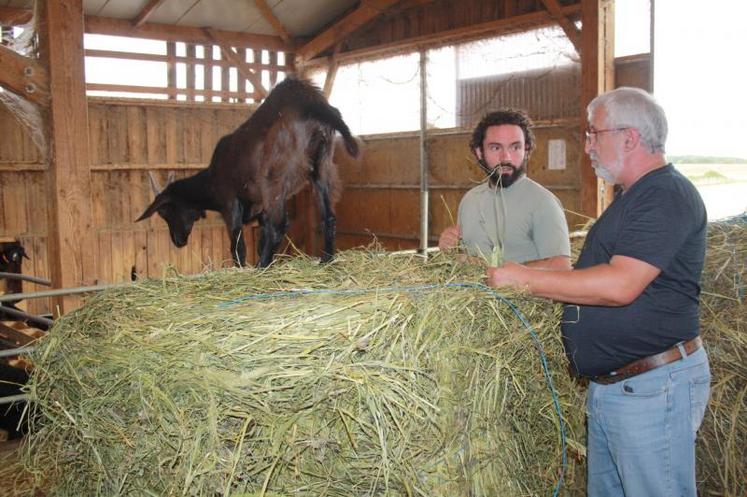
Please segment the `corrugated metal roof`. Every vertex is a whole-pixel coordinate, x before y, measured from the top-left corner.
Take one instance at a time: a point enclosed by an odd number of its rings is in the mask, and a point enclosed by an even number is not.
[[[258,34],[273,35],[277,34],[270,23],[263,17],[253,0],[164,0],[148,17],[147,22],[177,25],[179,26],[210,27],[223,30]],[[358,4],[358,0],[267,0],[267,4],[288,33],[294,37],[302,37],[314,35]],[[135,19],[150,0],[83,0],[83,7],[86,15],[123,19]],[[24,8],[29,9],[33,7],[33,0],[0,0],[0,7]]]

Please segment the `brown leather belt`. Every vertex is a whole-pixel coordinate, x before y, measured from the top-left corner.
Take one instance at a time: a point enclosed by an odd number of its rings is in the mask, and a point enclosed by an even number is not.
[[[589,378],[591,381],[602,384],[612,384],[632,377],[678,360],[684,358],[680,351],[680,345],[685,349],[686,357],[697,351],[702,345],[700,335],[690,340],[677,345],[661,353],[639,359],[606,375],[594,376]]]

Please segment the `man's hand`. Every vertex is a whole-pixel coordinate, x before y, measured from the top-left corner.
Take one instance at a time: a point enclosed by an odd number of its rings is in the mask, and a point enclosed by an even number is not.
[[[501,267],[489,267],[487,270],[487,277],[486,281],[487,285],[497,288],[506,287],[510,287],[519,290],[525,290],[528,284],[525,277],[526,273],[532,271],[525,266],[508,261]]]
[[[438,245],[439,249],[443,251],[455,248],[458,246],[461,237],[460,232],[461,230],[459,225],[455,225],[447,228],[442,232],[440,236]]]

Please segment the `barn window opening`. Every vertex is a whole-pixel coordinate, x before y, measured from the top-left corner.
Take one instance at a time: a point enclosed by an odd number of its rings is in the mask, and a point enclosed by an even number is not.
[[[426,80],[428,109],[427,123],[429,128],[450,128],[469,125],[478,120],[487,109],[498,105],[497,100],[504,96],[501,89],[508,91],[512,85],[523,84],[530,80],[546,79],[549,74],[578,64],[574,48],[560,28],[544,28],[527,32],[427,50]],[[330,99],[331,103],[339,108],[353,131],[359,134],[368,134],[411,131],[420,129],[420,101],[419,52],[412,52],[399,56],[344,65],[338,69]],[[326,70],[315,71],[312,77],[317,84],[324,85]],[[382,105],[382,95],[386,95],[387,105]]]
[[[427,126],[436,129],[472,126],[486,112],[510,102],[512,106],[524,108],[537,120],[551,120],[579,114],[579,97],[569,96],[567,90],[577,92],[580,85],[580,63],[575,48],[560,27],[554,26],[427,50]],[[400,56],[343,65],[338,69],[330,99],[331,103],[339,108],[355,133],[368,134],[414,131],[420,129],[419,66],[419,53],[411,52]],[[650,53],[649,0],[627,0],[615,4],[615,57]],[[311,74],[318,85],[324,85],[326,70],[320,69]],[[386,105],[382,105],[382,97],[387,99]]]
[[[204,44],[180,42],[173,42],[114,36],[85,34],[84,39],[87,93],[90,96],[165,99],[180,101],[241,103],[254,103],[261,98],[254,87],[237,67],[234,56],[228,57],[219,46],[209,43]],[[257,73],[266,89],[270,89],[287,74],[287,58],[284,52],[238,47],[225,47],[235,53],[235,57]]]
[[[713,0],[705,10],[694,4],[669,0],[656,0],[655,5],[654,26],[655,37],[654,86],[657,98],[666,111],[669,124],[669,134],[667,142],[667,158],[696,185],[706,205],[710,220],[747,213],[747,142],[743,139],[747,133],[747,99],[743,98],[746,71],[742,58],[743,47],[747,45],[747,33],[744,29],[744,19],[747,14],[747,3],[728,0]]]

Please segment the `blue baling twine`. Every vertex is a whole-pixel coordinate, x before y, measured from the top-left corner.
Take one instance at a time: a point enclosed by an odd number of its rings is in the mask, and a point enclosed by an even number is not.
[[[261,293],[243,297],[219,304],[220,309],[249,301],[288,297],[293,298],[312,295],[359,295],[371,293],[394,292],[407,292],[411,293],[444,288],[467,288],[476,289],[491,294],[499,301],[507,305],[528,331],[539,353],[546,383],[551,395],[553,403],[558,419],[562,453],[561,460],[562,469],[552,497],[557,497],[562,486],[567,466],[566,428],[557,393],[555,389],[541,342],[536,332],[525,317],[511,301],[492,288],[482,284],[474,283],[448,283],[443,285],[437,284],[432,284],[408,287],[380,287],[369,289],[306,289]]]

